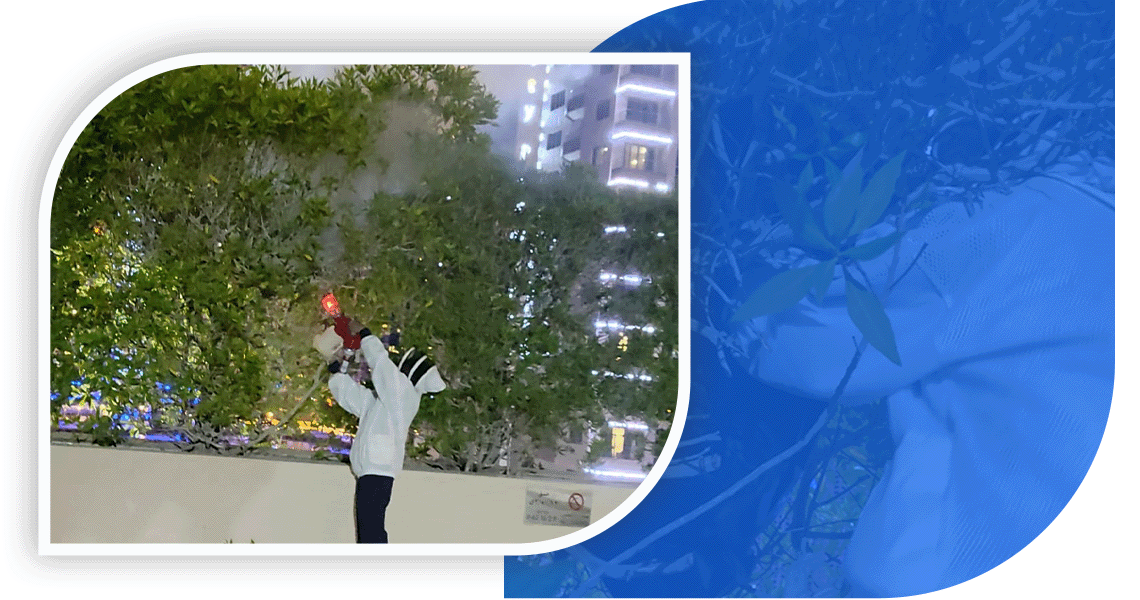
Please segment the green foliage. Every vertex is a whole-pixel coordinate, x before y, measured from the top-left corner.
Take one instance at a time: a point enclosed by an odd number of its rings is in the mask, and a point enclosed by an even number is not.
[[[762,315],[783,311],[797,303],[816,286],[818,281],[824,276],[830,281],[830,267],[834,266],[833,261],[786,270],[768,280],[741,306],[734,320],[738,322]]]
[[[732,320],[737,323],[787,310],[814,290],[817,300],[822,298],[831,282],[837,265],[842,266],[846,275],[848,308],[853,322],[871,345],[897,364],[901,364],[892,327],[879,298],[864,285],[855,281],[848,269],[858,262],[875,259],[898,244],[905,232],[900,230],[858,246],[854,242],[868,228],[878,223],[891,203],[905,153],[897,154],[871,176],[865,187],[861,148],[840,172],[830,160],[824,159],[830,188],[822,204],[823,229],[819,225],[819,218],[807,198],[814,181],[814,170],[810,160],[803,169],[796,186],[777,185],[777,201],[783,218],[804,250],[820,260],[816,263],[782,271],[761,284],[735,312]]]
[[[536,185],[520,180],[477,145],[456,145],[420,140],[417,161],[425,168],[420,187],[401,197],[378,193],[361,224],[346,218],[339,228],[345,251],[337,264],[342,307],[375,328],[401,328],[403,345],[423,348],[434,357],[449,382],[449,390],[422,401],[417,423],[426,445],[439,455],[435,466],[472,471],[498,468],[501,455],[524,456],[537,445],[554,445],[568,422],[599,423],[607,412],[664,418],[676,400],[676,208],[658,198],[619,198],[592,180],[572,177]],[[602,298],[608,298],[611,309],[654,323],[659,331],[649,340],[620,349],[615,339],[599,346],[590,328]],[[635,294],[600,289],[596,278],[600,265],[616,256],[660,276]],[[602,381],[592,372],[609,367],[613,371],[630,364],[651,364],[653,382]],[[603,223],[624,222],[636,233],[621,241],[600,239]],[[423,449],[411,448],[412,455],[427,455]]]
[[[276,67],[208,65],[171,71],[141,82],[109,103],[81,133],[61,171],[51,212],[52,288],[52,388],[58,395],[53,406],[100,391],[102,404],[116,413],[142,405],[153,411],[153,425],[184,431],[192,440],[217,449],[223,429],[247,433],[264,425],[263,415],[291,405],[310,384],[315,358],[306,352],[313,322],[310,303],[320,272],[321,233],[332,223],[331,194],[365,164],[383,168],[388,159],[374,147],[373,138],[384,129],[388,105],[415,99],[449,139],[476,139],[475,126],[492,118],[495,102],[474,81],[469,69],[452,66],[368,66],[345,69],[329,82],[296,81]],[[338,156],[342,169],[322,166]],[[71,390],[73,381],[90,390]]]
[[[76,400],[98,405],[130,436],[150,426],[179,434],[185,447],[227,452],[241,435],[236,452],[254,451],[302,420],[354,432],[357,420],[331,401],[310,339],[321,323],[317,297],[334,290],[344,309],[378,333],[400,329],[403,347],[416,346],[432,355],[449,383],[448,391],[424,399],[416,424],[426,444],[409,450],[409,457],[435,455],[442,468],[472,470],[495,469],[502,454],[518,459],[536,445],[553,443],[567,422],[597,423],[608,413],[665,419],[676,400],[677,280],[677,203],[646,197],[621,198],[581,173],[542,183],[523,182],[495,159],[475,127],[491,119],[497,106],[469,69],[448,65],[349,66],[327,82],[293,81],[277,67],[204,66],[173,71],[142,82],[107,105],[81,135],[62,170],[52,211],[52,411]],[[599,344],[590,327],[605,298],[608,307],[656,325],[656,335]],[[608,260],[632,264],[655,278],[636,292],[601,288],[595,277]],[[362,199],[353,195],[361,178],[382,179],[399,160],[416,165],[410,185]],[[649,364],[652,382],[603,380],[591,373],[603,364],[617,373],[628,364]],[[626,222],[632,233],[623,240],[599,240],[604,222]],[[408,140],[406,152],[376,141]]]
[[[847,309],[851,319],[864,335],[867,341],[893,362],[897,364],[901,364],[892,327],[880,301],[872,292],[862,286],[848,273],[846,279]]]

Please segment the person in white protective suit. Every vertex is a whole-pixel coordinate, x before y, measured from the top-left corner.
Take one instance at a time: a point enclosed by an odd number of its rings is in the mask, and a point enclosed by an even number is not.
[[[896,450],[865,506],[846,553],[845,570],[855,596],[907,596],[946,588],[978,576],[1016,554],[1049,525],[1076,491],[1095,455],[1108,417],[1114,373],[1114,184],[1111,165],[1087,159],[1071,161],[1004,192],[986,192],[972,212],[961,202],[946,202],[923,217],[903,238],[897,259],[891,251],[864,266],[875,292],[887,296],[884,307],[896,334],[901,367],[869,346],[854,371],[841,401],[852,405],[886,397]],[[750,359],[750,372],[763,381],[805,396],[827,400],[840,382],[862,336],[847,313],[843,277],[837,277],[822,302],[807,298],[791,311],[748,323],[750,334],[763,336],[764,344]],[[866,238],[888,235],[893,229],[882,226]]]
[[[314,346],[329,363],[329,389],[338,404],[359,419],[358,429],[350,451],[350,464],[356,480],[354,506],[357,543],[388,543],[385,518],[395,479],[403,467],[408,430],[419,408],[422,394],[442,391],[446,386],[436,367],[424,354],[412,349],[397,356],[389,353],[386,344],[356,321],[348,321],[348,331],[359,338],[359,349],[349,352],[344,349],[344,340],[333,326],[314,337]]]

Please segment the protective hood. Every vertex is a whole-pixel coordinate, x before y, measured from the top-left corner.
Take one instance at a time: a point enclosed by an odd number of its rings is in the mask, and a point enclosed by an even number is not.
[[[416,391],[420,393],[436,393],[446,389],[446,384],[439,373],[438,368],[423,353],[412,347],[399,358],[395,360],[398,369],[410,379]]]

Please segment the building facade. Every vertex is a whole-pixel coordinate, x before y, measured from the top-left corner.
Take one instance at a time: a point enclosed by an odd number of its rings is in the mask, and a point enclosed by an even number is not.
[[[616,188],[628,188],[668,195],[676,186],[678,162],[678,65],[534,65],[524,77],[525,93],[515,122],[517,159],[524,168],[547,172],[560,172],[571,162],[587,166],[594,171],[601,182]]]

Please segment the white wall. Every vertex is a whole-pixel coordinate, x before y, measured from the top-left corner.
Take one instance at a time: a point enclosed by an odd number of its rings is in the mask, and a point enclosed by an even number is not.
[[[354,542],[353,505],[354,480],[347,464],[306,462],[52,444],[50,459],[50,538],[52,543],[225,543],[350,543]],[[387,529],[392,543],[525,543],[555,538],[577,530],[570,527],[524,524],[524,508],[527,487],[592,493],[591,522],[597,521],[628,497],[635,488],[629,485],[604,485],[407,470],[397,478],[387,516]]]

